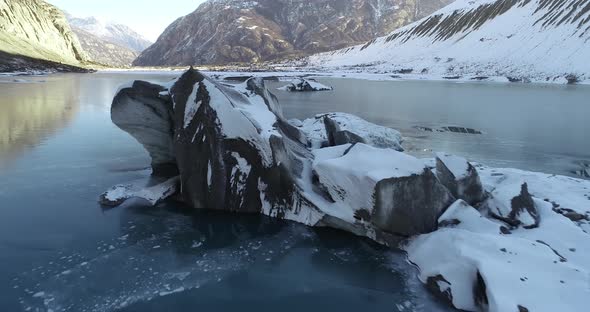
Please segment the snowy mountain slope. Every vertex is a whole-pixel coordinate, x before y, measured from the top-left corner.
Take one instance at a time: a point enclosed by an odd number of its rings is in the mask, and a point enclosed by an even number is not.
[[[450,3],[453,0],[261,0],[255,1],[233,0],[209,0],[200,5],[194,12],[177,20],[169,26],[154,44],[140,55],[135,64],[141,66],[213,64],[225,64],[233,62],[255,63],[290,56],[300,56],[342,48],[361,43],[383,35],[419,19]]]
[[[67,15],[68,21],[73,28],[78,28],[99,38],[100,39],[107,41],[132,50],[136,52],[140,52],[144,50],[152,44],[151,42],[127,26],[103,21],[95,17],[82,18],[74,17],[70,15]]]
[[[590,5],[590,0],[459,0],[423,19],[363,45],[312,56],[308,59],[309,65],[377,72],[411,72],[449,78],[468,75],[473,77],[494,76],[512,77],[509,80],[525,80],[559,82],[582,80],[590,80]]]

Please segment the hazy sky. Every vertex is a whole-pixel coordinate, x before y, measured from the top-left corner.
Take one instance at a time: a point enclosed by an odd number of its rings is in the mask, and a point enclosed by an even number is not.
[[[164,29],[176,19],[193,11],[205,0],[92,0],[45,0],[48,2],[57,6],[75,16],[80,17],[96,16],[102,19],[127,25],[154,42]]]

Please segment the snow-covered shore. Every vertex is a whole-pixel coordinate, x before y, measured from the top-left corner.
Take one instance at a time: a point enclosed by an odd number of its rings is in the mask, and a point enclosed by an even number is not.
[[[243,71],[239,70],[211,70],[204,68],[202,72],[214,78],[219,79],[238,77],[246,78],[249,77],[258,77],[278,79],[288,82],[293,79],[301,77],[354,79],[376,81],[443,81],[453,83],[501,83],[546,84],[566,84],[569,82],[565,79],[548,80],[538,79],[515,80],[511,77],[501,76],[481,76],[475,75],[455,76],[451,76],[443,74],[425,73],[399,73],[399,71],[392,69],[386,69],[328,68],[303,67],[281,64],[264,71],[251,71],[246,68]],[[98,70],[98,73],[111,74],[134,74],[141,75],[158,73],[174,75],[179,75],[186,69],[168,68],[155,68],[151,69],[141,68],[133,69],[104,69]],[[590,79],[575,82],[579,85],[590,85]]]
[[[512,81],[562,83],[588,82],[590,78],[590,66],[586,59],[590,53],[588,1],[527,0],[459,0],[425,18],[365,44],[312,56],[298,64],[307,67],[318,67],[326,71],[343,71],[365,73],[384,73],[414,77],[453,79],[496,79],[503,77]]]
[[[437,231],[412,238],[404,248],[408,253],[409,260],[419,268],[419,276],[429,289],[457,308],[469,311],[477,311],[484,307],[487,311],[582,311],[586,309],[590,288],[590,181],[581,180],[568,177],[510,169],[500,169],[476,165],[485,189],[496,200],[510,207],[513,195],[517,193],[523,182],[527,185],[540,219],[538,227],[530,228],[520,225],[515,227],[490,216],[491,210],[473,207],[461,200],[452,205],[439,219],[439,227]]]

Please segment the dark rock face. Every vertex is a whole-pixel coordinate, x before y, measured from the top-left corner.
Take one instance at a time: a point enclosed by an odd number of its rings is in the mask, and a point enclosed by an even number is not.
[[[435,231],[440,216],[455,200],[448,190],[441,184],[431,170],[425,167],[422,161],[409,155],[392,150],[375,148],[363,143],[358,143],[351,146],[344,145],[317,150],[313,168],[314,174],[317,178],[316,183],[320,189],[325,190],[338,210],[354,212],[355,219],[363,221],[382,232],[404,237]]]
[[[205,2],[194,12],[177,20],[168,27],[155,44],[144,51],[133,64],[141,66],[173,65],[224,64],[235,62],[260,62],[288,56],[298,56],[337,49],[368,41],[424,17],[450,3],[450,0],[328,0],[314,1],[292,0],[260,0],[256,1],[227,0]]]
[[[446,303],[451,306],[453,306],[452,301],[453,303],[453,296],[451,292],[451,288],[449,287],[443,291],[439,285],[442,284],[446,284],[450,286],[450,284],[442,275],[433,276],[428,278],[426,282],[426,286],[428,290],[440,300]]]
[[[463,127],[457,126],[448,126],[439,128],[435,128],[420,126],[416,126],[413,128],[415,128],[422,131],[431,132],[440,132],[442,133],[447,132],[465,134],[478,134],[478,135],[482,134],[482,132],[478,130],[470,128]]]
[[[304,122],[294,121],[297,127],[301,129],[308,137],[314,147],[319,147],[334,146],[346,144],[363,143],[375,147],[392,149],[398,151],[403,151],[402,143],[403,139],[400,133],[393,129],[373,124],[362,119],[356,116],[344,113],[330,113],[317,115],[315,118],[306,119]]]
[[[337,131],[334,135],[334,141],[335,145],[353,144],[360,143],[365,143],[364,139],[358,135],[350,131],[346,130],[339,130],[341,131]]]
[[[519,312],[529,312],[529,309],[523,306],[519,305],[518,304],[518,308]]]
[[[504,222],[513,227],[523,226],[526,229],[530,229],[538,227],[540,222],[540,216],[537,210],[534,200],[528,190],[528,184],[522,184],[520,194],[512,198],[510,204],[509,211],[503,211],[500,209],[495,209],[493,202],[489,208],[490,214],[493,217]]]
[[[569,219],[573,222],[576,222],[584,220],[590,220],[590,217],[586,215],[581,214],[571,209],[558,207],[556,207],[552,210],[560,214]]]
[[[572,173],[584,178],[590,178],[590,162],[582,162],[578,165],[580,166],[578,170],[573,170]]]
[[[329,116],[324,116],[324,122],[328,139],[328,146],[336,146],[340,145],[362,143],[366,143],[364,139],[358,135],[350,131],[346,130],[341,130],[339,124],[334,120],[329,118]]]
[[[436,169],[437,175],[441,182],[450,190],[454,197],[465,200],[469,205],[475,205],[483,201],[487,196],[475,167],[464,159],[459,157],[440,154],[436,156]],[[461,165],[462,172],[454,172],[449,168],[458,165],[456,164],[450,164],[450,162],[457,162]]]
[[[16,72],[26,74],[31,74],[39,72],[47,72],[52,73],[52,72],[75,73],[89,73],[95,71],[76,66],[64,64],[56,62],[19,55],[7,53],[0,51],[0,72]]]
[[[298,130],[281,119],[282,114],[275,97],[270,94],[259,79],[248,80],[244,89],[239,90],[216,83],[194,70],[190,70],[177,80],[170,89],[136,80],[130,88],[123,88],[115,98],[112,107],[112,119],[115,124],[132,135],[144,146],[151,156],[154,175],[172,175],[180,173],[183,199],[193,207],[244,212],[263,212],[260,188],[264,185],[267,204],[281,214],[287,209],[292,209],[297,196],[293,179],[301,175],[302,165],[298,158],[309,153],[301,141],[306,139]],[[258,100],[259,109],[264,109],[268,124],[264,125],[252,115],[244,114],[241,109],[250,104],[249,100]]]
[[[534,218],[534,224],[526,225],[524,226],[530,228],[537,227],[540,221],[540,217],[537,211],[535,204],[531,195],[528,190],[528,186],[525,182],[521,187],[521,193],[517,196],[512,199],[511,204],[512,210],[508,216],[509,219],[515,222],[519,219],[519,216],[523,213],[527,213]]]
[[[579,78],[576,75],[572,74],[568,74],[570,75],[566,75],[565,78],[567,80],[568,84],[575,84],[579,82]]]
[[[482,310],[486,310],[488,307],[487,287],[485,283],[484,279],[479,271],[478,270],[476,280],[473,287],[473,296],[475,303],[476,306],[481,308]]]
[[[383,180],[377,184],[375,192],[374,222],[378,228],[384,231],[404,236],[409,236],[436,231],[439,216],[456,200],[439,181],[430,170],[425,169],[423,174]]]
[[[179,119],[184,116],[187,106],[195,104],[187,101],[193,86],[198,87],[195,100],[201,103],[193,119],[186,129],[182,123],[177,123],[175,127],[176,137],[175,144],[179,166],[182,170],[181,178],[182,184],[186,189],[183,193],[184,200],[197,208],[202,208],[248,212],[258,212],[262,209],[258,191],[258,179],[264,175],[272,175],[265,170],[256,148],[243,139],[225,139],[217,110],[211,106],[212,97],[209,92],[213,91],[202,82],[206,79],[197,72],[189,72],[181,77],[171,90],[175,100],[179,104],[176,108],[176,118]],[[248,165],[241,166],[240,162],[244,162]]]

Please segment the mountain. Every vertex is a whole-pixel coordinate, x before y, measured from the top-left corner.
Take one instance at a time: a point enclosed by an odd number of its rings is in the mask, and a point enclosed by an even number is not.
[[[419,21],[362,45],[310,57],[306,65],[345,70],[359,70],[385,73],[389,72],[418,73],[453,78],[469,76],[473,79],[484,79],[488,76],[505,76],[511,81],[572,82],[590,79],[590,0],[458,0],[458,1]]]
[[[67,17],[70,24],[73,28],[77,28],[102,40],[113,43],[119,46],[127,48],[136,52],[141,52],[151,45],[152,43],[136,32],[127,26],[124,25],[101,21],[95,17],[81,18],[75,17],[68,14]]]
[[[87,56],[84,52],[76,36],[72,31],[62,12],[55,7],[41,0],[0,0],[0,58],[0,71],[25,70],[30,67],[41,69],[46,66],[69,67],[60,65],[60,63],[79,65],[87,61]],[[44,60],[39,63],[35,60]]]
[[[139,54],[139,53],[126,47],[102,39],[94,35],[76,27],[71,27],[76,34],[83,48],[87,53],[92,61],[101,64],[108,66],[121,67],[129,67]]]
[[[155,43],[143,52],[133,64],[143,66],[211,64],[224,64],[232,62],[260,62],[293,55],[303,55],[332,50],[361,43],[387,33],[402,26],[424,17],[447,4],[453,0],[259,0],[255,1],[235,0],[210,0],[200,5],[193,13],[178,19],[168,27]]]

